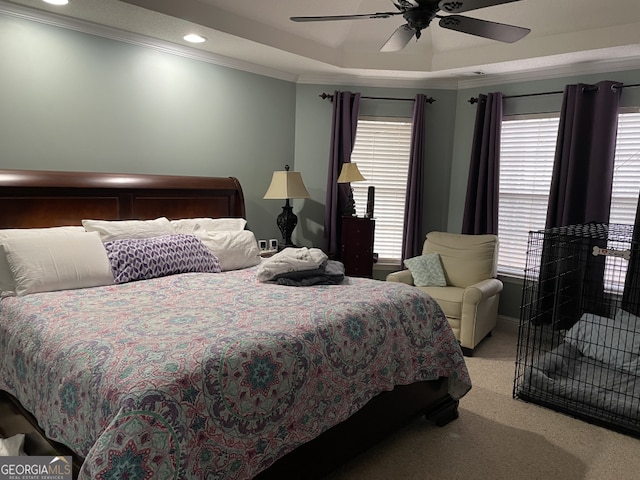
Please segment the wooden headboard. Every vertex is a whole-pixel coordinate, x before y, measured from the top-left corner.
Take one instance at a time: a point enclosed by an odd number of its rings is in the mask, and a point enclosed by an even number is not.
[[[235,177],[204,177],[70,172],[17,170],[0,170],[0,228],[29,228],[74,225],[81,225],[81,219],[123,220],[130,219],[151,219],[164,216],[170,219],[202,217],[245,217],[244,197],[240,183]]]

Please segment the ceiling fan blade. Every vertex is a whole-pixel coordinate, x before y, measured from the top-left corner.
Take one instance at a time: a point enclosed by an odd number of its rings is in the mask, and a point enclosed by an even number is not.
[[[521,0],[441,0],[438,6],[440,10],[449,13],[460,13],[501,4],[510,3]]]
[[[418,0],[392,0],[392,3],[399,9],[407,9],[414,8],[419,6],[419,4]]]
[[[297,22],[331,21],[344,20],[372,19],[379,18],[388,18],[393,16],[402,14],[402,12],[378,12],[380,13],[364,14],[347,15],[327,16],[320,16],[290,17],[290,20]]]
[[[491,39],[507,43],[512,43],[521,39],[529,33],[531,29],[509,25],[457,15],[451,15],[441,18],[439,25],[444,28]]]
[[[381,48],[380,51],[383,52],[389,52],[398,51],[404,48],[415,35],[416,31],[407,24],[405,24],[398,27]]]

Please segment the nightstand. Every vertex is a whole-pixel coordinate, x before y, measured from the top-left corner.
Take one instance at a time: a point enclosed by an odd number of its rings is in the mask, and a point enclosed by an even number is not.
[[[260,252],[260,256],[263,258],[268,258],[272,256],[277,253],[278,253],[278,250],[276,249],[272,249],[270,250],[261,250]]]
[[[344,216],[342,220],[341,249],[341,256],[340,261],[345,265],[345,274],[350,276],[367,277],[371,278],[373,274],[374,255],[373,251],[375,220],[369,218],[350,216]]]

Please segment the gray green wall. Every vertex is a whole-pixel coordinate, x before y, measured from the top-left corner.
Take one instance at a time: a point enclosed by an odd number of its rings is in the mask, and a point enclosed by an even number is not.
[[[296,97],[295,84],[82,33],[0,15],[0,168],[192,175],[199,176],[237,176],[244,188],[248,224],[260,238],[281,238],[274,218],[280,211],[280,202],[262,200],[274,170],[282,170],[286,163],[293,165]]]
[[[511,95],[560,90],[568,83],[616,80],[629,84],[640,84],[640,70],[509,83],[457,90],[378,88],[343,85],[315,85],[297,84],[228,68],[147,48],[16,18],[0,15],[0,168],[167,174],[206,176],[237,176],[243,185],[249,226],[259,238],[281,238],[274,221],[284,202],[262,199],[274,170],[281,170],[286,163],[301,173],[312,198],[292,202],[300,220],[293,239],[300,245],[321,246],[332,109],[331,102],[320,98],[319,93],[340,90],[360,91],[364,96],[411,98],[420,92],[437,100],[426,106],[425,183],[425,233],[433,229],[460,232],[475,111],[468,98],[496,90]],[[534,113],[560,110],[561,95],[506,99],[505,113]],[[363,115],[411,117],[412,103],[363,99],[360,107]],[[506,282],[499,313],[518,318],[521,290],[518,282]],[[624,105],[640,105],[640,88],[623,90]]]

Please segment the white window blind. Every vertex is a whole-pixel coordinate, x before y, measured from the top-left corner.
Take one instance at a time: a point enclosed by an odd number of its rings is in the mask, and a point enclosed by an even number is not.
[[[502,124],[500,159],[499,202],[498,226],[500,241],[498,269],[501,273],[523,276],[524,272],[529,232],[544,228],[549,194],[559,119],[557,114],[552,116],[523,118],[519,117],[505,118]]]
[[[500,163],[499,235],[500,243],[498,270],[502,273],[523,277],[524,272],[529,231],[544,229],[559,120],[558,114],[548,114],[544,116],[505,118],[502,124]],[[610,217],[610,223],[634,224],[640,189],[640,112],[636,111],[625,110],[619,116]]]
[[[374,216],[376,222],[375,231],[374,252],[378,254],[380,262],[399,262],[401,256],[407,176],[408,172],[411,134],[411,122],[404,119],[381,119],[359,118],[355,144],[350,161],[357,164],[366,181],[352,183],[357,216],[364,216],[366,210],[368,186],[373,185],[375,189]]]

